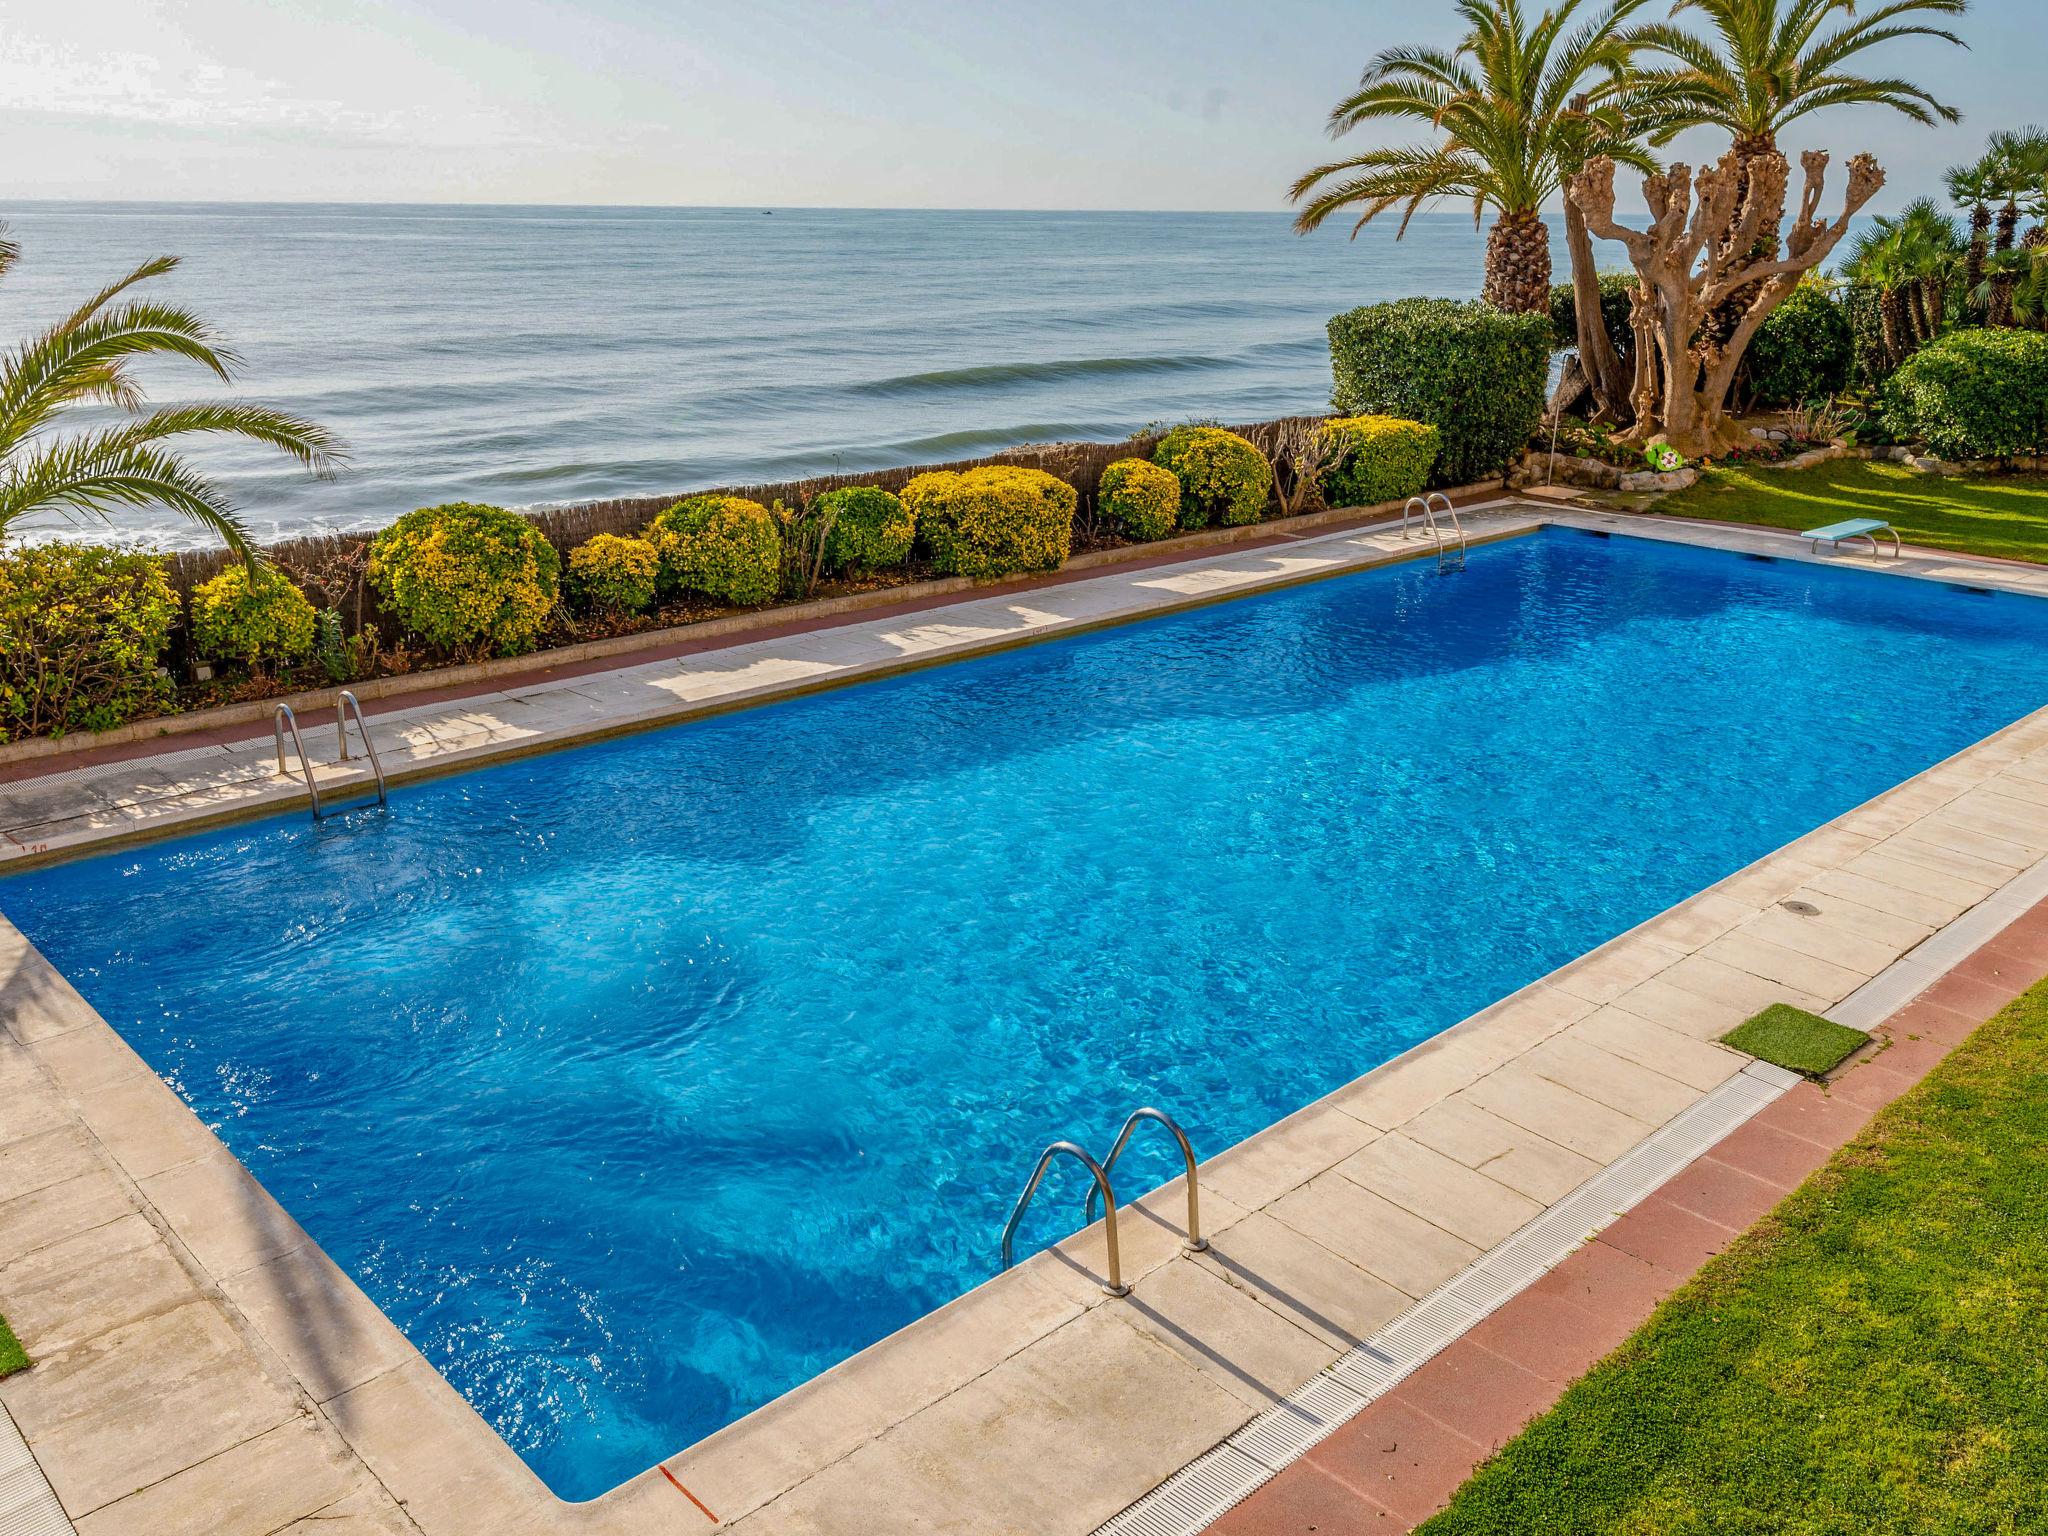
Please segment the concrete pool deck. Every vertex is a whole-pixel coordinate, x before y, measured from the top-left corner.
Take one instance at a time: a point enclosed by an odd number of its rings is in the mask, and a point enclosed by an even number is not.
[[[1360,1352],[1432,1307],[1444,1342],[1442,1293],[1562,1210],[1567,1248],[1595,1224],[1568,1203],[1714,1107],[1762,1109],[1778,1088],[1712,1039],[1766,1002],[1791,1001],[1868,1029],[1961,963],[2048,874],[2048,711],[2039,712],[1887,792],[1249,1139],[1209,1158],[1200,1173],[1210,1254],[1181,1253],[1177,1185],[1123,1211],[1126,1300],[1101,1293],[1102,1229],[1084,1231],[587,1505],[559,1503],[177,1098],[10,925],[0,935],[0,1305],[39,1364],[0,1391],[63,1510],[84,1534],[670,1532],[728,1526],[752,1532],[1091,1531],[1272,1409],[1357,1375]],[[1417,544],[1368,528],[1009,595],[978,596],[910,621],[880,618],[512,692],[377,713],[370,720],[393,780],[1412,556]],[[64,771],[0,786],[1,865],[304,803],[304,786],[276,777],[267,731],[248,740]],[[1509,503],[1465,515],[1477,539],[1555,523],[1795,559],[1811,558],[1796,536]],[[2048,595],[2048,571],[1912,550],[1886,573]],[[323,770],[323,785],[361,779],[356,766]]]

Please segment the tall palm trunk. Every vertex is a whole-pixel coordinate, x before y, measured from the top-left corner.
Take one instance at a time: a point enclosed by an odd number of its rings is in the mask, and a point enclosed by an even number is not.
[[[1621,426],[1633,422],[1632,381],[1607,329],[1592,240],[1582,212],[1569,197],[1564,202],[1564,220],[1574,298],[1575,338],[1582,369],[1594,394],[1600,417]]]
[[[1880,290],[1879,308],[1884,345],[1888,360],[1895,367],[1904,360],[1908,352],[1909,319],[1901,289],[1888,286]]]
[[[1549,232],[1541,216],[1532,210],[1500,214],[1488,238],[1482,297],[1496,308],[1512,313],[1548,312],[1552,271]]]
[[[1965,269],[1965,309],[1975,302],[1974,297],[1983,281],[1990,233],[1991,214],[1988,206],[1980,201],[1972,204],[1970,219],[1970,236]]]
[[[1939,274],[1931,274],[1920,278],[1921,301],[1928,322],[1927,339],[1931,340],[1938,335],[1945,321],[1945,279]]]
[[[2008,328],[2014,324],[2014,292],[2019,279],[2018,273],[2008,268],[1991,274],[1989,300],[1987,308],[1987,323],[1993,327]],[[2001,255],[2010,251],[2014,244],[2020,215],[2016,200],[2010,198],[1999,211],[1994,250]]]
[[[1933,332],[1925,300],[1925,289],[1921,280],[1909,280],[1905,289],[1905,298],[1910,320],[1912,337],[1916,347],[1932,338]]]
[[[1732,337],[1763,284],[1755,282],[1731,293],[1707,317],[1701,326],[1702,338],[1723,346]],[[1749,197],[1751,165],[1759,158],[1777,152],[1773,133],[1736,135],[1732,146],[1737,158],[1736,218]],[[1774,258],[1780,253],[1783,201],[1764,218],[1749,253],[1752,258]],[[1730,242],[1722,241],[1721,248],[1725,253]]]

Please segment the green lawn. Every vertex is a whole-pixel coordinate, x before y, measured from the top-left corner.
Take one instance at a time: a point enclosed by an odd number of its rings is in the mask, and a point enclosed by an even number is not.
[[[1927,475],[1893,462],[1845,458],[1800,471],[1720,466],[1707,471],[1696,486],[1655,502],[1656,513],[1803,529],[1855,517],[1877,516],[1892,522],[1907,542],[1964,552],[2048,562],[2048,478],[2020,475],[1956,477]]]
[[[1581,1536],[1694,1536],[1767,1532],[1777,1536],[1965,1536],[2048,1531],[2048,983],[2004,1010],[1743,1239],[1666,1302],[1635,1336],[1473,1476],[1446,1510],[1420,1528],[1424,1536],[1563,1534]]]
[[[0,1377],[6,1377],[28,1367],[30,1361],[4,1318],[0,1318]]]
[[[1723,1043],[1779,1067],[1813,1077],[1823,1076],[1869,1042],[1868,1035],[1789,1004],[1772,1004],[1721,1038]]]

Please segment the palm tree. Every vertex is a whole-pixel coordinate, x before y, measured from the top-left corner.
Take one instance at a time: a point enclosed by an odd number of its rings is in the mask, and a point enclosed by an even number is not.
[[[1987,155],[1993,196],[2004,199],[1997,216],[1997,229],[1992,251],[1986,320],[1993,326],[2008,327],[2014,323],[2014,295],[2029,263],[2011,258],[2022,213],[2039,209],[2048,194],[2048,132],[2035,126],[1992,134]]]
[[[161,408],[144,414],[144,396],[131,368],[138,356],[172,356],[193,361],[227,382],[239,361],[193,313],[178,306],[121,296],[136,285],[174,270],[178,259],[158,256],[106,287],[48,330],[0,357],[0,539],[16,519],[41,510],[103,518],[116,506],[164,505],[209,529],[246,561],[257,559],[247,531],[226,495],[182,461],[171,444],[190,435],[233,435],[266,443],[292,456],[316,474],[329,475],[344,462],[340,443],[325,429],[287,413],[251,404],[223,402]],[[128,413],[131,419],[54,439],[47,435],[67,409],[83,404],[111,406]],[[0,230],[0,276],[18,261],[21,248]]]
[[[1952,167],[1946,172],[1945,183],[1951,201],[1969,209],[1970,230],[1964,283],[1966,302],[1974,302],[1974,297],[1983,281],[1991,227],[1991,203],[1997,195],[1996,164],[1988,153],[1974,163]]]
[[[1887,350],[1894,364],[1939,334],[1945,320],[1947,285],[1964,253],[1964,243],[1953,222],[1932,198],[1921,198],[1893,216],[1880,216],[1854,239],[1844,269],[1852,281],[1877,289]]]
[[[1836,106],[1871,105],[1888,108],[1924,125],[1956,121],[1961,114],[1909,80],[1852,74],[1844,66],[1867,49],[1904,38],[1928,38],[1967,47],[1958,35],[1919,18],[1965,14],[1969,0],[1891,0],[1859,16],[1853,0],[1676,0],[1671,16],[1697,11],[1708,23],[1711,41],[1670,22],[1645,25],[1634,33],[1638,46],[1672,60],[1669,68],[1643,71],[1645,84],[1662,89],[1666,111],[1652,141],[1662,145],[1680,130],[1701,125],[1730,132],[1740,168],[1777,149],[1777,137],[1789,124],[1813,112]],[[1706,327],[1714,340],[1726,341],[1754,296],[1742,290],[1722,303]],[[1776,255],[1783,210],[1779,208],[1766,221],[1757,238],[1757,256]],[[1739,183],[1738,197],[1746,191],[1746,174]]]
[[[1378,149],[1316,167],[1294,182],[1289,198],[1303,205],[1294,223],[1298,232],[1313,231],[1339,210],[1359,213],[1353,235],[1386,210],[1402,204],[1401,234],[1422,204],[1444,197],[1470,199],[1476,223],[1488,208],[1496,214],[1486,253],[1483,297],[1514,313],[1546,310],[1551,277],[1549,232],[1540,210],[1584,160],[1599,154],[1650,173],[1657,167],[1640,142],[1639,94],[1628,77],[1632,50],[1619,27],[1645,0],[1609,0],[1574,29],[1567,30],[1585,0],[1564,0],[1530,20],[1518,0],[1458,0],[1456,8],[1469,29],[1454,50],[1401,46],[1381,52],[1363,71],[1359,90],[1338,104],[1328,119],[1332,138],[1375,120],[1421,121],[1441,136],[1432,142]]]

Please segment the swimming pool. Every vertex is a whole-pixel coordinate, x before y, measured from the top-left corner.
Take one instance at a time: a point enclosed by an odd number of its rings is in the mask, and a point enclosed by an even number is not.
[[[363,811],[315,828],[299,814],[31,872],[0,882],[0,903],[559,1494],[597,1494],[988,1276],[1007,1206],[1041,1145],[1062,1134],[1102,1147],[1129,1106],[1157,1101],[1179,1114],[1204,1152],[1217,1151],[1611,935],[2048,700],[2048,612],[2031,600],[1557,530],[1475,549],[1462,576],[1416,565],[1380,570],[403,789],[388,816]],[[1078,1223],[1081,1190],[1061,1170],[1023,1234],[1035,1246]],[[1129,1194],[1171,1170],[1140,1142],[1120,1183]]]

